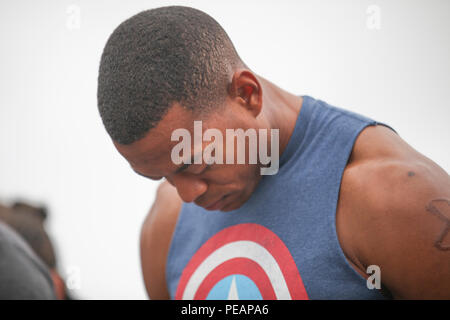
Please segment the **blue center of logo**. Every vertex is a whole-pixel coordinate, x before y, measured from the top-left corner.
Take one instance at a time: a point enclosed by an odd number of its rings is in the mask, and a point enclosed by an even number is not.
[[[219,281],[211,290],[208,295],[206,299],[209,300],[262,300],[262,296],[254,282],[249,278],[245,276],[238,274],[234,274],[236,275],[231,275]]]

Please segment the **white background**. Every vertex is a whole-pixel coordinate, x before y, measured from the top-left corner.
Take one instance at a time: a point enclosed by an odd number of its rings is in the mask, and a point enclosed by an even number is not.
[[[450,172],[449,131],[450,109],[450,1],[349,0],[265,1],[29,1],[1,1],[0,9],[0,200],[6,203],[18,198],[46,204],[50,210],[48,229],[56,242],[62,275],[75,279],[75,296],[88,299],[137,299],[146,298],[140,270],[138,245],[140,226],[152,202],[157,184],[135,175],[113,147],[102,125],[96,106],[97,73],[100,55],[109,35],[119,23],[142,10],[173,4],[193,6],[212,15],[228,32],[243,60],[257,73],[295,94],[306,94],[389,124],[413,147]],[[371,7],[380,12],[379,21]]]

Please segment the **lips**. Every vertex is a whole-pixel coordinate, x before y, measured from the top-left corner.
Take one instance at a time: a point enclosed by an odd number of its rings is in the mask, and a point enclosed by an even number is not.
[[[228,194],[224,196],[217,201],[209,205],[204,207],[206,210],[215,211],[213,210],[218,210],[223,206],[225,198],[229,195]]]

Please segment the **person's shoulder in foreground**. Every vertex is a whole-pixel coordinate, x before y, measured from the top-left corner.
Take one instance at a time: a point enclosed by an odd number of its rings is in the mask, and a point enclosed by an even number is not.
[[[48,270],[44,264],[34,253],[31,249],[25,242],[16,232],[0,221],[0,299],[5,300],[42,300],[55,299],[53,284]]]
[[[49,213],[45,206],[35,206],[26,201],[17,201],[9,206],[0,205],[0,222],[3,222],[18,234],[32,250],[43,263],[48,270],[52,279],[57,299],[73,299],[73,296],[69,294],[64,281],[58,270],[57,263],[57,256],[55,252],[53,242],[46,229],[46,223]]]

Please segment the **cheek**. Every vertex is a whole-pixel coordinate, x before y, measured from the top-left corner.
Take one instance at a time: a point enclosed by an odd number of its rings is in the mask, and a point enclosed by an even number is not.
[[[235,178],[235,182],[239,190],[244,191],[253,191],[253,190],[260,180],[261,178],[260,171],[259,167],[258,167],[254,165],[248,165],[246,166],[241,166],[236,173]]]
[[[233,165],[227,170],[226,174],[228,177],[232,177],[233,181],[241,182],[242,183],[247,184],[253,181],[258,179],[258,169],[256,166],[252,165]]]
[[[260,172],[260,168],[256,165],[245,165],[247,166],[243,166],[241,170],[241,174],[244,179],[249,180],[248,182],[259,181],[260,177],[261,177]]]
[[[243,191],[252,188],[257,184],[261,177],[259,167],[252,165],[220,165],[209,172],[205,177],[213,185],[219,186],[229,189],[229,191],[235,190],[236,191]]]

